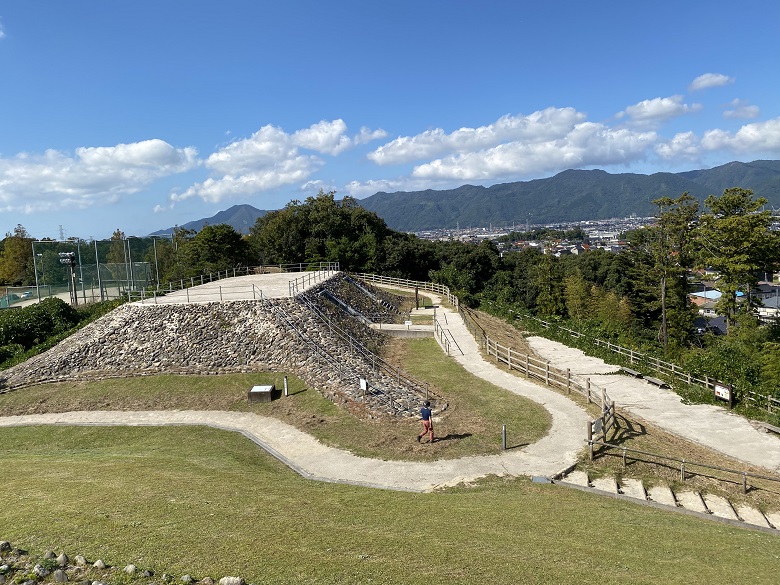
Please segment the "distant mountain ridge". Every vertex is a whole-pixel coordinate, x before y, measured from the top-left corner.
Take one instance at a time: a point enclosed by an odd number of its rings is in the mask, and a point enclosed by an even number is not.
[[[379,192],[358,202],[363,207],[378,214],[395,231],[418,231],[456,227],[484,227],[515,222],[522,225],[527,221],[534,224],[551,223],[652,215],[656,210],[650,201],[665,196],[676,198],[686,191],[701,201],[711,194],[720,195],[725,188],[740,187],[753,190],[756,197],[766,197],[771,206],[780,208],[780,161],[759,160],[748,163],[733,162],[709,169],[672,173],[656,173],[649,175],[631,173],[611,174],[601,170],[567,170],[549,178],[493,185],[489,187],[466,185],[450,190],[385,193]],[[209,218],[192,221],[178,227],[199,231],[206,225],[228,224],[245,235],[258,219],[270,212],[245,204],[233,206]],[[174,227],[154,232],[150,235],[171,235]]]
[[[465,185],[452,190],[378,193],[359,201],[363,207],[378,214],[393,229],[404,231],[418,231],[454,227],[486,227],[491,224],[502,225],[513,222],[551,223],[632,216],[650,216],[656,211],[651,201],[664,196],[675,198],[687,191],[702,202],[710,194],[720,195],[725,188],[740,187],[753,190],[756,197],[767,197],[771,206],[780,207],[780,161],[759,160],[750,163],[732,162],[712,169],[647,175],[630,173],[612,174],[602,170],[567,170],[549,178],[495,185],[488,187]]]
[[[210,218],[206,218],[189,222],[177,227],[195,231],[199,231],[207,225],[213,225],[226,224],[231,226],[238,232],[244,234],[248,234],[250,229],[255,223],[258,218],[265,215],[269,212],[265,210],[260,210],[248,204],[235,205],[226,210],[219,212]],[[173,233],[174,227],[156,231],[148,235],[169,235]]]

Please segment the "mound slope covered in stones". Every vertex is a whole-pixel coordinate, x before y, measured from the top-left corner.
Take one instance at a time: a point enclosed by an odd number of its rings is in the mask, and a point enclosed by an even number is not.
[[[269,371],[289,372],[299,377],[330,399],[374,415],[411,416],[419,404],[420,396],[376,371],[367,359],[341,340],[304,305],[293,299],[267,299],[251,301],[235,301],[180,305],[124,305],[68,338],[50,350],[4,372],[0,383],[7,390],[44,382],[161,374],[218,374],[240,372]],[[360,389],[360,377],[367,379],[374,392],[365,394]],[[373,337],[377,333],[366,329]]]

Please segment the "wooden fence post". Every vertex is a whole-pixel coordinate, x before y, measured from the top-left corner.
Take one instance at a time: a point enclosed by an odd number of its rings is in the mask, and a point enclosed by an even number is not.
[[[570,368],[567,368],[566,373],[567,371],[567,378],[566,385],[567,395],[570,395],[571,387],[570,389],[571,379]]]
[[[545,365],[545,384],[549,386],[549,363],[548,361]]]
[[[593,459],[593,445],[592,438],[593,440],[592,429],[592,425],[591,421],[586,421],[586,439],[588,443],[589,449],[589,459],[592,463]]]
[[[590,384],[590,378],[586,378],[586,393],[587,403],[591,403]]]

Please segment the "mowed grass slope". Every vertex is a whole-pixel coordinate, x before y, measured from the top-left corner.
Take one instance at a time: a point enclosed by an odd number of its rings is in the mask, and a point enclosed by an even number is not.
[[[452,489],[442,493],[414,494],[315,482],[301,478],[238,434],[198,427],[154,428],[93,428],[29,427],[0,429],[4,450],[0,489],[4,495],[0,516],[0,537],[32,551],[59,550],[121,566],[128,563],[175,575],[191,574],[197,578],[239,575],[253,583],[692,583],[775,583],[780,547],[779,537],[554,486],[534,484],[527,480],[490,479],[476,487]]]

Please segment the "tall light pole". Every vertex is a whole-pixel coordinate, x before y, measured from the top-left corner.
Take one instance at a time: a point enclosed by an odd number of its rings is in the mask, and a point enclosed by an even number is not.
[[[46,288],[45,279],[45,266],[43,258],[43,254],[37,254],[37,255],[40,259],[42,275],[42,286]]]
[[[32,241],[32,249],[34,265],[36,291],[39,304],[41,300],[40,295],[40,289],[38,283],[37,267],[36,260],[36,254],[34,248],[34,241]]]

